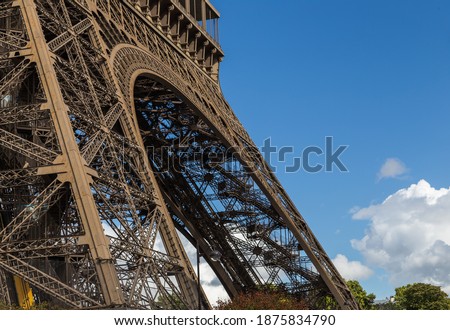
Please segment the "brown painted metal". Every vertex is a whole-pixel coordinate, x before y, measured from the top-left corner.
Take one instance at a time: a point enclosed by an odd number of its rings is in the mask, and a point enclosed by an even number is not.
[[[259,285],[282,284],[294,294],[315,304],[326,295],[332,295],[343,309],[359,308],[344,281],[223,97],[218,82],[219,64],[223,56],[217,33],[218,12],[208,0],[21,0],[0,2],[0,301],[14,303],[14,275],[29,283],[37,299],[70,308],[199,308],[211,308],[205,293],[198,289],[197,278],[180,238],[180,234],[197,246],[231,297]],[[220,250],[222,257],[218,262],[209,256],[212,250]]]

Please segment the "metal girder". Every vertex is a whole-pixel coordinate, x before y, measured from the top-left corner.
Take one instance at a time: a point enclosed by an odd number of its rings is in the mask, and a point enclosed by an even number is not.
[[[6,305],[10,305],[12,302],[10,295],[10,289],[8,283],[6,274],[4,270],[2,269],[0,269],[0,302],[1,302]]]
[[[87,246],[77,245],[76,239],[70,238],[49,238],[47,239],[30,240],[22,241],[18,241],[2,244],[0,250],[0,254],[20,255],[20,260],[35,259],[40,259],[50,257],[61,257],[73,255],[84,255],[87,251]]]
[[[83,294],[57,279],[36,268],[16,257],[10,254],[0,254],[0,268],[24,279],[36,287],[51,295],[65,304],[73,308],[93,308],[101,306],[100,302],[93,299]]]
[[[6,48],[16,49],[20,49],[25,47],[27,45],[28,41],[29,40],[23,39],[23,38],[21,33],[6,32],[0,31],[0,45]]]
[[[70,41],[76,36],[84,32],[92,26],[92,21],[88,18],[87,18],[82,21],[78,23],[69,31],[67,31],[57,37],[51,41],[48,45],[50,49],[54,52],[58,50]]]
[[[40,120],[45,119],[49,117],[48,111],[41,110],[41,104],[28,104],[30,105],[25,105],[14,107],[0,108],[0,125],[5,125],[24,122]]]
[[[61,143],[61,150],[65,157],[66,165],[71,175],[68,179],[77,203],[78,211],[86,233],[83,237],[84,242],[89,245],[92,257],[95,261],[95,267],[100,287],[96,289],[102,292],[105,302],[110,305],[123,304],[123,297],[120,291],[116,273],[107,245],[107,241],[102,229],[91,193],[89,184],[90,178],[87,173],[78,149],[67,112],[61,89],[57,77],[54,65],[46,43],[45,36],[34,1],[24,0],[19,2],[27,30],[31,40],[32,51],[38,56],[39,60],[36,64],[45,93],[50,101],[48,104],[55,128],[55,133]]]
[[[107,136],[104,130],[99,130],[94,134],[92,138],[89,142],[82,150],[83,156],[88,164],[90,164],[104,142]],[[104,124],[105,129],[108,130],[112,129],[117,122],[121,115],[123,111],[123,106],[119,103],[111,108],[105,116],[105,120]]]
[[[31,226],[35,225],[41,218],[61,197],[66,192],[61,190],[64,184],[55,180],[44,190],[29,204],[23,206],[23,210],[10,222],[4,227],[0,233],[0,245],[8,241],[14,240],[17,241],[21,240]]]
[[[32,63],[27,59],[23,59],[19,64],[15,66],[13,70],[9,71],[0,81],[0,99],[10,94],[11,91],[21,83],[26,78],[29,73],[28,69]]]
[[[26,157],[34,160],[43,165],[47,165],[52,164],[58,155],[58,154],[39,145],[29,141],[5,130],[0,127],[0,140],[1,146],[5,147],[17,153]]]
[[[25,169],[9,170],[4,171],[0,171],[0,189],[13,188],[11,187],[32,185],[35,184],[37,180],[38,170],[37,168],[29,168]]]

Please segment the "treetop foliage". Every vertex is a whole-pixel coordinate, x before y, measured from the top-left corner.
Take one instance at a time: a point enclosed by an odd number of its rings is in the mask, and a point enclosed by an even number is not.
[[[300,300],[293,296],[288,294],[282,287],[275,287],[277,286],[262,286],[245,293],[241,293],[232,300],[221,300],[217,301],[216,309],[223,310],[305,310],[309,308],[304,301]]]
[[[438,286],[422,283],[416,283],[396,288],[394,299],[395,303],[398,307],[398,309],[415,310],[446,310],[450,309],[450,300],[445,292]]]

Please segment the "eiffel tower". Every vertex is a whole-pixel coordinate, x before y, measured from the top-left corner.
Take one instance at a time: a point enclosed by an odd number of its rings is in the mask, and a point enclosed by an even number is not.
[[[292,294],[315,306],[325,297],[333,297],[341,309],[358,309],[358,305],[342,278],[222,95],[219,83],[219,65],[224,55],[218,40],[218,13],[209,0],[1,0],[0,5],[0,301],[7,304],[29,305],[45,301],[66,309],[126,308],[133,309],[207,309],[211,306],[184,248],[190,242],[208,263],[231,298],[247,290],[263,285],[281,285]]]

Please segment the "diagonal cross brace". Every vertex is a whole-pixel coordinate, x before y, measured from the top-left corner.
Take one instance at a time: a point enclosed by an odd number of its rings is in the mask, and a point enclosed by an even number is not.
[[[43,147],[18,136],[5,130],[0,127],[0,139],[1,145],[24,156],[34,160],[43,165],[47,165],[52,164],[58,155],[58,153],[54,152]]]
[[[12,107],[0,108],[0,125],[15,124],[15,123],[26,122],[43,119],[48,116],[48,112],[41,109],[41,104],[31,104],[22,106]]]
[[[54,39],[48,44],[49,48],[54,52],[58,50],[72,40],[78,35],[82,33],[88,29],[92,26],[92,21],[88,18],[87,18],[75,25],[72,29],[65,32]]]
[[[6,271],[18,276],[34,286],[55,297],[70,306],[76,308],[85,308],[100,307],[101,305],[97,300],[92,299],[71,287],[63,283],[57,279],[36,268],[14,256],[10,254],[0,254],[0,268]]]
[[[28,72],[27,69],[32,63],[25,59],[22,61],[0,80],[0,99],[7,95],[8,95],[9,91],[13,90],[17,85],[21,84],[26,77]]]
[[[48,211],[48,209],[58,201],[64,193],[64,192],[59,189],[65,184],[55,180],[30,203],[30,207],[25,207],[0,233],[0,243],[4,243],[12,238],[17,240],[26,233],[31,226],[44,214]]]

